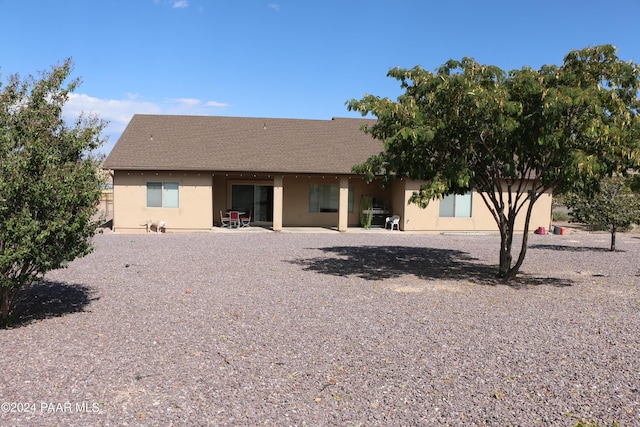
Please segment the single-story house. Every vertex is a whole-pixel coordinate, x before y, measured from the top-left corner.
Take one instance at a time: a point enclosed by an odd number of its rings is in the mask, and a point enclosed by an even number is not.
[[[383,188],[378,180],[368,184],[362,177],[352,173],[352,167],[382,150],[382,143],[360,130],[363,123],[373,123],[371,119],[335,118],[330,120],[164,115],[135,115],[103,164],[113,175],[113,231],[125,233],[145,232],[148,220],[166,221],[168,232],[206,231],[220,225],[221,218],[230,208],[251,212],[251,223],[280,231],[284,227],[326,227],[344,231],[351,227],[360,227],[361,201],[365,195],[373,199],[374,213],[373,226],[383,226],[386,216],[400,215],[399,230],[434,232],[461,231],[481,232],[498,230],[495,222],[478,194],[453,195],[433,201],[425,210],[407,202],[421,182],[400,178]],[[551,213],[551,194],[545,194],[536,202],[530,226],[548,226]],[[521,217],[518,226],[522,231],[524,221]]]

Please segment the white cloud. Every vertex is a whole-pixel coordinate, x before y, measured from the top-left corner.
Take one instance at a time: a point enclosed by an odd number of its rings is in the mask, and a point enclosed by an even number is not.
[[[187,8],[189,5],[188,1],[186,0],[180,0],[174,2],[172,8]]]
[[[268,3],[267,7],[268,6],[271,9],[275,11],[280,11],[280,5],[276,3]]]
[[[209,107],[220,108],[225,108],[231,106],[230,104],[222,103],[215,101],[207,101],[205,104],[205,106]]]
[[[223,103],[215,101],[203,101],[198,99],[188,98],[180,98],[176,99],[166,99],[163,106],[166,110],[166,114],[204,115],[210,114],[212,108],[223,109],[230,106],[230,104]]]
[[[183,105],[189,107],[193,107],[197,106],[201,104],[201,101],[197,99],[189,98],[179,98],[172,100],[168,100],[169,103],[174,102],[178,104],[179,105]]]
[[[108,122],[103,135],[108,137],[108,141],[100,151],[107,154],[115,144],[134,114],[167,114],[190,115],[210,115],[219,110],[231,106],[229,104],[213,101],[207,101],[191,98],[167,99],[160,103],[142,100],[138,94],[128,94],[126,99],[117,100],[92,97],[86,94],[77,94],[73,93],[69,98],[64,108],[64,116],[70,120],[75,120],[81,113],[88,114],[93,114]]]

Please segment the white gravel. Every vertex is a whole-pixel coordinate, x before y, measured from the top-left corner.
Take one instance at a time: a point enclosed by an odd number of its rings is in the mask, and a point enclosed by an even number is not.
[[[33,289],[33,298],[15,327],[0,331],[0,426],[572,426],[581,420],[607,425],[640,426],[640,234],[618,235],[619,252],[609,253],[607,234],[532,235],[522,278],[510,286],[494,283],[499,239],[493,235],[425,235],[396,232],[346,233],[265,233],[242,230],[226,233],[127,235],[106,233],[95,237],[96,252],[46,276],[48,282]]]

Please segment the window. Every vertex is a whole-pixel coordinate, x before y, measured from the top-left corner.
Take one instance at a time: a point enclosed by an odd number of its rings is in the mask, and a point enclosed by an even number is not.
[[[453,194],[447,195],[440,201],[439,210],[439,216],[442,217],[470,218],[472,213],[472,194],[469,190],[467,193],[461,195],[459,194]]]
[[[339,185],[324,184],[320,185],[311,183],[309,193],[309,212],[338,212],[339,204]],[[348,186],[348,212],[353,212],[354,206],[354,186]]]
[[[178,183],[172,182],[147,182],[147,207],[154,207],[175,208],[179,208],[179,187]]]

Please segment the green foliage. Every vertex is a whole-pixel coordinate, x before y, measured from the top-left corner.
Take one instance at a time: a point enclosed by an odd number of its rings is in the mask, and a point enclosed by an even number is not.
[[[48,271],[62,267],[75,258],[84,256],[91,251],[90,239],[99,224],[91,218],[96,213],[102,185],[98,172],[98,161],[91,153],[101,144],[100,133],[105,125],[96,118],[80,116],[71,127],[62,118],[62,109],[70,94],[79,85],[76,79],[64,86],[71,72],[71,61],[67,60],[63,65],[54,67],[38,80],[31,76],[23,81],[17,75],[11,76],[5,86],[0,86],[0,324],[5,323],[18,302],[21,292],[40,279]]]
[[[477,190],[492,214],[501,234],[499,276],[508,279],[515,277],[526,253],[526,232],[517,262],[512,266],[511,247],[516,216],[524,212],[526,231],[534,204],[541,194],[552,189],[563,191],[571,188],[594,192],[601,177],[637,163],[640,158],[640,143],[637,137],[640,124],[638,119],[640,79],[640,69],[635,63],[618,60],[613,46],[606,45],[569,52],[561,66],[544,66],[538,70],[527,68],[506,72],[494,66],[482,65],[470,58],[449,61],[433,73],[418,67],[410,69],[395,68],[389,71],[388,76],[397,79],[404,92],[396,101],[371,95],[348,102],[348,108],[364,115],[373,114],[379,121],[363,130],[384,143],[384,151],[352,169],[369,179],[383,174],[385,183],[396,178],[405,177],[425,182],[410,200],[424,208],[430,201],[452,193],[463,193],[471,188]]]
[[[373,205],[373,199],[371,196],[367,196],[363,195],[361,198],[360,208],[361,207],[360,217],[360,221],[362,228],[369,229],[371,225],[373,213],[372,209]]]
[[[563,211],[558,210],[554,210],[552,213],[552,220],[555,221],[568,221],[570,218],[569,214]]]
[[[630,229],[633,224],[640,224],[640,195],[632,191],[632,179],[619,176],[615,176],[602,179],[598,193],[580,193],[576,192],[567,194],[565,203],[571,210],[571,216],[573,221],[598,227],[607,230],[611,233],[611,250],[615,251],[615,240],[616,232]]]

